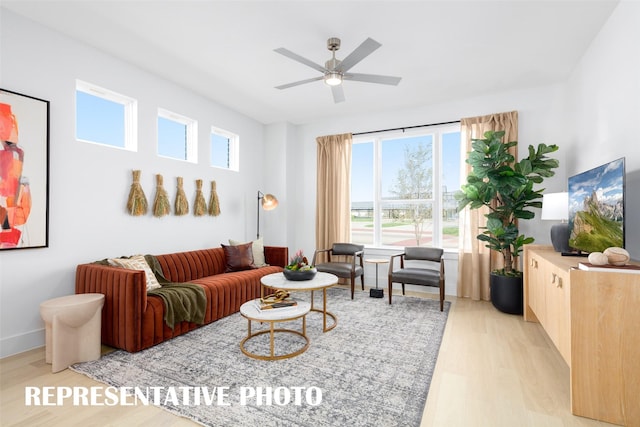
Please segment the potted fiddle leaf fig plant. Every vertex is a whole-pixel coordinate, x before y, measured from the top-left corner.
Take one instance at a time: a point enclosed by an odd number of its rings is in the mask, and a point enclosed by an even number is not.
[[[488,207],[486,228],[476,239],[485,242],[489,249],[499,252],[503,259],[503,267],[491,272],[490,285],[492,303],[498,310],[513,314],[523,314],[522,273],[518,265],[518,256],[522,251],[525,244],[533,243],[534,238],[521,235],[518,226],[518,220],[532,219],[536,215],[532,208],[542,208],[542,194],[545,189],[534,189],[534,185],[542,183],[545,178],[551,177],[555,174],[554,169],[559,166],[558,160],[546,156],[558,150],[558,146],[541,144],[536,147],[529,145],[527,157],[517,161],[513,155],[508,152],[509,148],[517,145],[517,141],[503,142],[505,131],[489,131],[484,134],[484,139],[473,139],[471,150],[466,161],[472,168],[466,183],[456,195],[459,212],[467,206],[473,209]]]

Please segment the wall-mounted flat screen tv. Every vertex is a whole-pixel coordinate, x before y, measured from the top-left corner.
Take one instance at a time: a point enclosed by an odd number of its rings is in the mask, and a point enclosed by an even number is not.
[[[568,181],[569,205],[569,224],[570,232],[569,245],[577,251],[587,253],[604,251],[607,247],[624,247],[625,235],[624,203],[625,189],[625,158],[621,158],[592,169],[570,177]]]

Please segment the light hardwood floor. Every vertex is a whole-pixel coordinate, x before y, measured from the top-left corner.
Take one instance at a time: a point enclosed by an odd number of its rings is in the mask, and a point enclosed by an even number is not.
[[[521,316],[506,315],[495,310],[490,303],[448,297],[452,304],[429,394],[425,407],[421,426],[496,426],[532,426],[610,426],[610,424],[574,416],[570,412],[568,367],[538,324],[524,322]],[[0,426],[141,426],[197,426],[192,422],[152,406],[84,407],[63,406],[59,407],[25,407],[24,402],[24,386],[97,386],[101,384],[68,370],[53,375],[44,360],[44,347],[0,360]]]

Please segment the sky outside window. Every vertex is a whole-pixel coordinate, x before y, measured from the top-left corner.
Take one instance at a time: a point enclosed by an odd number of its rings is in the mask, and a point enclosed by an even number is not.
[[[363,143],[355,143],[352,147],[352,175],[351,179],[352,191],[351,197],[353,202],[372,202],[374,197],[373,188],[373,142],[367,142]]]
[[[421,146],[425,146],[427,150],[432,152],[433,135],[425,135],[416,137],[388,140],[382,141],[382,180],[381,195],[382,199],[396,199],[400,197],[392,192],[400,171],[406,168],[405,149],[414,152]],[[431,163],[422,165],[426,169],[433,169],[433,164],[431,160]],[[431,190],[428,197],[433,197],[433,191]]]
[[[230,166],[230,138],[215,133],[211,133],[211,153],[210,162],[211,166],[223,168],[228,169]]]
[[[77,90],[76,93],[76,138],[80,140],[88,141],[121,148],[125,148],[125,105],[115,102]]]
[[[452,132],[442,134],[442,145],[441,149],[442,157],[442,179],[443,191],[448,192],[454,192],[460,189],[461,152],[460,132]]]
[[[183,160],[187,160],[187,125],[159,116],[158,119],[158,155]]]

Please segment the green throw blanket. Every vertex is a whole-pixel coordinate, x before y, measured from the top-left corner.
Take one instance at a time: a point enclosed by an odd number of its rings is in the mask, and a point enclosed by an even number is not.
[[[165,314],[164,319],[168,326],[173,329],[175,324],[185,320],[199,324],[204,324],[205,313],[207,301],[204,290],[201,286],[191,283],[183,283],[171,282],[164,277],[162,270],[155,256],[151,255],[145,255],[145,259],[151,268],[162,288],[160,288],[148,291],[148,295],[156,295],[163,299],[165,306]]]
[[[145,255],[145,259],[161,285],[161,288],[148,291],[147,295],[154,295],[159,297],[163,300],[165,308],[164,321],[172,330],[176,323],[184,321],[189,321],[198,324],[204,324],[206,306],[207,302],[204,290],[201,286],[191,283],[183,283],[171,282],[164,277],[162,270],[155,256],[151,255]],[[96,262],[105,265],[110,265],[106,259]]]

